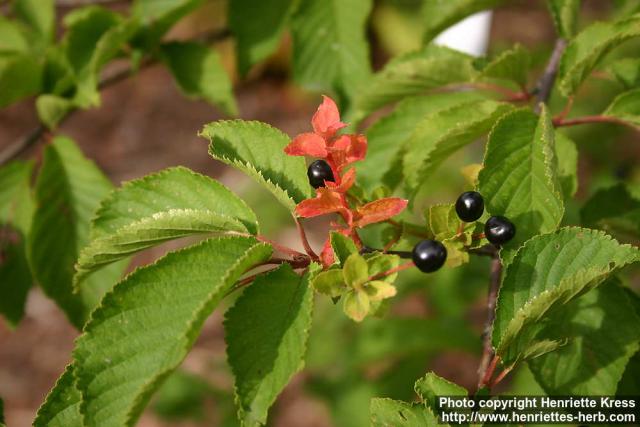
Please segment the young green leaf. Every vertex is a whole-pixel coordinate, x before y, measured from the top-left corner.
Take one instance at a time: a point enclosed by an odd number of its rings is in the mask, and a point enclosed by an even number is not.
[[[88,427],[133,426],[152,394],[162,382],[182,361],[192,346],[204,322],[242,273],[271,257],[271,248],[252,239],[241,236],[207,240],[185,249],[170,253],[152,265],[137,270],[117,285],[104,298],[99,308],[94,311],[81,336],[77,339],[74,354],[74,368],[78,388],[82,395],[81,411]]]
[[[582,222],[585,226],[599,228],[611,233],[622,239],[627,240],[634,237],[640,236],[640,199],[632,194],[627,186],[623,184],[619,184],[614,186],[597,191],[583,206],[580,212]]]
[[[50,129],[55,129],[60,122],[62,120],[76,107],[73,101],[69,99],[55,95],[44,94],[37,97],[36,102],[36,108],[39,120]]]
[[[292,20],[293,54],[293,72],[296,81],[315,90],[331,90],[338,94],[341,101],[350,100],[356,92],[370,76],[369,48],[366,36],[366,24],[372,5],[372,0],[306,0],[301,2]]]
[[[544,107],[540,117],[528,110],[517,110],[506,115],[499,120],[491,132],[487,145],[483,168],[479,175],[479,191],[484,197],[487,210],[491,215],[501,215],[510,219],[517,227],[516,237],[504,246],[510,253],[534,235],[554,231],[559,225],[564,213],[562,191],[558,180],[557,161],[555,151],[554,131],[548,111]]]
[[[640,88],[625,92],[616,97],[604,112],[603,115],[616,118],[632,125],[640,129]]]
[[[418,123],[410,138],[405,141],[403,162],[405,178],[405,186],[408,191],[413,192],[417,191],[420,186],[441,163],[457,150],[472,142],[490,130],[496,120],[501,116],[512,110],[511,105],[489,100],[455,105],[447,109],[441,110],[426,116]]]
[[[591,25],[577,35],[566,48],[562,57],[558,73],[559,88],[565,96],[573,95],[582,83],[608,52],[622,43],[634,37],[640,36],[640,15],[635,15],[616,22],[599,22]]]
[[[235,120],[214,122],[205,126],[200,135],[210,140],[209,154],[214,158],[241,170],[266,187],[288,210],[293,211],[297,203],[312,196],[311,190],[306,173],[306,165],[303,157],[288,156],[284,152],[284,148],[289,142],[289,137],[280,131],[266,124],[255,121],[245,121]]]
[[[534,345],[544,324],[541,320],[563,309],[566,305],[578,296],[602,282],[612,272],[630,263],[640,261],[640,250],[629,245],[621,245],[606,234],[598,231],[573,227],[561,229],[553,233],[537,236],[531,239],[522,246],[506,269],[498,298],[492,340],[497,353],[507,365],[514,363]]]
[[[435,412],[438,409],[437,398],[441,396],[456,396],[465,397],[468,395],[468,391],[462,387],[439,376],[433,372],[429,372],[424,377],[417,380],[414,386],[414,390],[424,403]]]
[[[341,269],[331,269],[329,270],[323,271],[314,276],[311,282],[315,290],[320,293],[334,298],[340,297],[343,294],[349,289],[345,282],[343,272]]]
[[[266,2],[256,2],[252,0],[235,0],[229,3],[228,19],[230,28],[235,37],[238,67],[241,75],[246,75],[253,65],[265,59],[277,49],[285,29],[297,5],[298,0],[274,0]]]
[[[444,30],[456,23],[473,14],[480,11],[495,8],[507,0],[423,0],[422,15],[425,25],[423,40],[425,44],[432,40],[436,36]]]
[[[75,384],[74,369],[73,365],[69,365],[61,376],[57,381],[54,387],[47,396],[45,401],[39,409],[33,424],[34,427],[85,427],[80,410],[81,395]]]
[[[29,163],[15,161],[0,168],[0,276],[2,280],[0,284],[0,312],[11,326],[15,326],[22,319],[27,295],[32,283],[32,279],[26,256],[25,242],[30,230],[33,207],[33,198],[31,192],[30,183],[33,165]]]
[[[615,395],[620,380],[630,359],[640,349],[640,321],[625,291],[615,279],[611,279],[577,299],[549,318],[539,336],[548,339],[560,340],[568,338],[568,343],[557,350],[529,361],[529,365],[539,384],[551,395]]]
[[[42,67],[31,53],[10,53],[6,55],[0,55],[0,88],[0,109],[16,101],[35,94],[40,91],[42,84]]]
[[[0,15],[0,53],[4,54],[7,53],[23,53],[29,51],[29,43],[22,30],[16,23]]]
[[[561,37],[567,39],[571,39],[576,32],[581,0],[547,0],[547,5],[555,26],[557,34]]]
[[[354,253],[348,257],[344,264],[343,269],[344,281],[350,286],[356,288],[365,283],[369,277],[369,268],[366,260],[358,253]]]
[[[504,51],[481,69],[478,79],[490,79],[509,80],[514,82],[520,87],[525,87],[528,80],[528,74],[531,63],[531,54],[525,48],[517,43],[513,48]]]
[[[606,69],[627,89],[631,89],[640,85],[640,58],[625,58],[612,62]]]
[[[108,264],[125,258],[134,253],[151,247],[166,241],[191,235],[228,231],[257,234],[258,228],[256,216],[244,202],[220,183],[183,167],[175,167],[126,183],[103,200],[92,221],[89,244],[81,250],[76,267],[77,273],[74,280],[77,284],[92,272]]]
[[[191,97],[204,99],[212,104],[217,105],[228,115],[238,115],[238,109],[232,91],[232,82],[223,67],[219,56],[217,52],[203,44],[195,42],[171,42],[161,45],[161,56],[174,77],[175,81],[184,94]]]
[[[225,330],[228,360],[235,377],[235,390],[241,423],[245,426],[257,426],[266,424],[269,409],[277,397],[294,375],[302,369],[307,346],[307,342],[312,319],[313,291],[309,283],[309,279],[313,272],[308,272],[302,277],[295,273],[290,266],[285,264],[273,271],[261,276],[248,288],[225,315]],[[314,264],[313,270],[320,268]]]
[[[43,44],[47,44],[54,40],[55,26],[55,7],[54,0],[13,0],[13,9],[16,17],[34,30]]]
[[[162,38],[165,34],[177,21],[203,4],[205,0],[134,0],[130,10],[133,18],[141,23],[142,27],[138,31],[133,42],[136,46],[146,50],[151,50]]]
[[[412,404],[406,402],[384,398],[375,398],[371,400],[370,413],[372,427],[387,427],[391,426],[398,427],[419,427],[440,425],[438,419],[431,410],[431,409],[421,404],[416,403]]]
[[[352,239],[338,232],[330,232],[330,243],[337,261],[338,261],[342,266],[349,256],[359,251]]]
[[[84,157],[73,141],[58,136],[44,151],[43,164],[35,186],[36,209],[34,213],[32,226],[27,245],[27,250],[31,267],[35,278],[46,294],[62,308],[72,323],[80,329],[88,315],[97,304],[106,290],[110,289],[120,276],[125,266],[123,263],[115,263],[92,277],[80,294],[73,294],[72,283],[74,267],[79,250],[89,241],[89,223],[101,199],[105,197],[112,188],[111,184],[94,163]]]

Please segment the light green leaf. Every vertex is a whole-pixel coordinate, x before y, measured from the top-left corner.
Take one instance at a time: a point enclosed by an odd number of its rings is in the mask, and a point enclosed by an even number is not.
[[[244,202],[220,183],[183,167],[175,167],[126,183],[103,200],[91,223],[90,242],[81,250],[76,269],[77,273],[73,280],[76,284],[94,271],[104,266],[127,257],[132,254],[170,240],[191,235],[228,231],[257,234],[258,228],[256,216]]]
[[[110,289],[120,276],[125,266],[123,263],[114,264],[92,277],[79,295],[72,292],[72,281],[76,259],[79,251],[89,240],[89,223],[102,198],[106,196],[113,186],[92,161],[85,158],[75,144],[70,139],[58,137],[45,149],[42,167],[36,183],[35,192],[36,208],[27,246],[30,264],[35,278],[46,294],[60,306],[74,325],[79,328],[83,325],[88,315],[97,304],[106,290]]]
[[[371,71],[369,61],[369,48],[366,36],[366,24],[372,5],[372,0],[306,0],[301,2],[292,20],[293,54],[293,70],[295,80],[313,90],[324,91],[331,90],[338,94],[340,101],[350,100],[369,77]]]
[[[610,73],[622,84],[628,89],[636,87],[640,85],[640,58],[623,58],[610,64],[607,68]]]
[[[354,112],[352,121],[357,122],[383,106],[410,96],[417,95],[436,88],[455,83],[462,83],[472,80],[477,73],[472,64],[472,57],[463,53],[442,46],[429,45],[419,51],[406,54],[392,60],[381,70],[375,74],[365,87],[360,90],[354,102]]]
[[[369,276],[369,268],[366,260],[358,253],[354,253],[349,256],[345,262],[343,268],[343,274],[345,283],[352,287],[357,288],[368,280]]]
[[[315,290],[320,293],[335,298],[341,296],[348,288],[345,282],[342,269],[331,269],[318,273],[312,280],[312,284]]]
[[[544,325],[543,319],[561,311],[566,305],[578,296],[602,282],[612,272],[626,265],[640,260],[640,250],[629,245],[622,245],[602,232],[574,227],[560,229],[554,233],[533,237],[516,254],[512,262],[506,267],[498,299],[492,339],[494,346],[506,365],[510,365],[520,358],[539,339],[538,334]]]
[[[223,67],[219,56],[217,52],[203,44],[195,42],[171,42],[161,46],[162,57],[164,62],[172,73],[177,84],[184,94],[194,98],[201,98],[219,107],[226,113],[230,115],[238,115],[238,109],[232,91],[232,82]]]
[[[25,52],[29,50],[29,43],[22,30],[17,24],[1,16],[0,17],[0,53],[3,54],[10,52]]]
[[[355,244],[351,238],[342,234],[338,232],[330,232],[330,243],[335,257],[337,262],[342,265],[347,259],[351,254],[358,253],[358,249]]]
[[[227,292],[244,272],[270,258],[271,248],[252,239],[239,236],[208,240],[185,249],[170,253],[152,265],[137,270],[117,285],[106,295],[77,340],[74,355],[75,374],[82,397],[81,409],[87,427],[133,426],[153,393],[167,376],[180,364],[194,343],[204,322]]]
[[[421,404],[416,403],[412,404],[406,402],[384,398],[372,398],[370,407],[371,423],[371,427],[415,427],[434,426],[439,425],[439,420],[429,408]]]
[[[464,397],[468,395],[468,391],[462,387],[439,376],[433,372],[429,372],[422,378],[416,381],[414,388],[416,393],[427,406],[436,411],[438,407],[437,398],[441,396],[459,396]]]
[[[547,0],[547,4],[555,26],[557,34],[562,38],[569,39],[573,37],[576,32],[578,18],[580,10],[581,0]]]
[[[480,11],[495,8],[507,0],[422,0],[422,14],[425,25],[423,40],[425,44],[444,30],[456,23],[473,14]]]
[[[178,21],[183,17],[197,8],[204,3],[204,0],[134,0],[131,10],[132,16],[141,23],[142,27],[136,36],[135,44],[143,49],[148,50],[158,43],[169,29]]]
[[[69,365],[64,372],[48,395],[45,401],[39,409],[33,424],[34,427],[85,427],[80,410],[81,395],[75,384],[74,371],[73,365]]]
[[[14,102],[37,93],[40,91],[42,84],[42,67],[34,56],[28,53],[13,53],[15,54],[0,55],[0,89],[0,109]]]
[[[13,9],[16,16],[22,21],[33,29],[39,36],[42,41],[47,44],[54,40],[55,28],[55,7],[54,0],[13,0]]]
[[[398,266],[400,262],[400,257],[396,255],[392,255],[379,253],[376,253],[366,259],[368,270],[368,275],[371,277],[390,270]],[[381,280],[391,283],[393,283],[397,277],[397,272],[392,274],[384,276]]]
[[[577,35],[567,46],[562,57],[559,68],[558,77],[560,90],[566,97],[575,93],[581,84],[604,57],[610,51],[625,41],[640,35],[640,15],[635,15],[617,22],[599,22],[591,25]]]
[[[578,179],[577,175],[578,161],[578,151],[574,142],[561,132],[555,132],[555,144],[558,166],[557,174],[562,191],[565,200],[572,198],[575,194],[578,188]]]
[[[525,87],[528,80],[528,74],[531,62],[531,55],[525,48],[517,43],[513,48],[504,51],[482,68],[479,78],[487,78],[513,81],[521,87]]]
[[[640,199],[634,196],[624,184],[620,184],[597,191],[583,206],[580,212],[582,222],[585,226],[602,229],[617,236],[622,239],[627,240],[640,236]]]
[[[39,120],[50,129],[55,129],[62,119],[63,120],[75,107],[74,103],[72,100],[54,95],[45,94],[39,96],[36,100],[36,107]]]
[[[246,75],[253,65],[265,59],[277,49],[285,29],[297,5],[298,0],[276,0],[256,2],[252,0],[235,0],[229,3],[229,26],[235,37],[238,67],[241,75]]]
[[[33,209],[33,199],[30,186],[31,175],[33,171],[33,164],[16,161],[0,167],[0,278],[0,312],[11,326],[16,326],[23,317],[27,295],[32,283],[32,279],[26,256],[25,242],[30,230],[31,220]]]
[[[269,409],[279,394],[295,374],[303,368],[312,316],[313,302],[313,292],[308,282],[311,272],[307,272],[303,278],[297,275],[288,264],[260,277],[246,290],[225,316],[225,331],[228,360],[235,377],[235,390],[241,424],[245,426],[257,426],[266,424]],[[320,267],[315,265],[314,270]]]
[[[284,148],[289,142],[289,137],[280,131],[266,124],[255,121],[244,121],[236,120],[214,122],[206,125],[200,135],[210,140],[209,153],[214,158],[241,170],[266,187],[287,208],[291,211],[295,210],[295,205],[305,199],[312,197],[311,188],[308,182],[304,158],[300,157],[289,156],[284,153]]]
[[[624,290],[616,280],[609,280],[597,288],[590,291],[566,306],[549,319],[540,333],[541,337],[559,340],[569,338],[568,343],[559,349],[529,361],[529,366],[537,381],[549,395],[615,395],[620,380],[630,359],[640,349],[640,319],[637,315]]]
[[[502,215],[508,218],[515,224],[517,229],[515,238],[503,246],[510,252],[501,254],[503,258],[507,258],[525,241],[538,234],[550,232],[557,229],[563,216],[564,210],[562,191],[558,180],[557,161],[555,153],[554,130],[547,109],[543,108],[540,118],[529,110],[518,110],[510,113],[499,120],[491,132],[487,145],[483,168],[479,175],[479,192],[484,195],[486,209],[492,215]]]
[[[378,302],[396,295],[397,291],[395,287],[389,283],[385,281],[381,280],[374,280],[370,281],[364,285],[364,291],[372,302]]]
[[[418,123],[410,138],[405,141],[403,162],[405,178],[405,186],[408,191],[415,192],[419,187],[436,168],[453,153],[488,132],[499,117],[512,110],[510,105],[494,101],[486,100],[455,105],[451,107],[426,116]]]
[[[443,239],[452,236],[456,234],[461,222],[457,215],[453,204],[440,204],[431,206],[426,213],[427,222],[429,229],[437,239]]]
[[[369,298],[364,291],[352,290],[344,295],[343,300],[343,311],[348,317],[357,322],[361,322],[368,314],[371,306]]]
[[[603,115],[616,118],[626,122],[640,129],[640,88],[625,92],[616,97],[604,112]]]

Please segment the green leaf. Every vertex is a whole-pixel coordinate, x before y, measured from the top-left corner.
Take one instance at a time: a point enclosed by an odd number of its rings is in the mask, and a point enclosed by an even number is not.
[[[540,117],[529,110],[517,110],[506,115],[497,122],[490,134],[487,145],[483,168],[479,175],[479,192],[484,195],[486,209],[492,215],[502,215],[510,219],[516,226],[517,231],[515,238],[504,246],[510,253],[531,237],[556,230],[563,216],[564,210],[562,191],[558,180],[557,161],[555,153],[554,131],[548,111],[544,107]]]
[[[289,137],[280,131],[266,124],[255,121],[245,121],[235,120],[214,122],[205,126],[200,135],[210,140],[209,153],[213,158],[235,167],[244,172],[260,183],[266,186],[286,208],[293,212],[297,203],[312,196],[311,190],[306,173],[306,164],[302,157],[287,156],[284,152],[284,148],[289,142]]]
[[[110,289],[120,276],[125,266],[121,263],[114,264],[92,277],[81,293],[73,294],[72,281],[75,264],[79,250],[89,241],[89,227],[90,221],[101,199],[105,197],[112,188],[111,184],[94,163],[84,157],[78,148],[70,139],[58,137],[44,151],[43,164],[35,186],[36,209],[34,213],[32,228],[28,239],[27,248],[31,267],[35,278],[46,294],[60,306],[74,325],[80,329],[88,315],[97,304],[106,290]]]
[[[630,360],[627,365],[624,373],[618,385],[617,392],[617,396],[637,396],[640,392],[640,352],[637,352]]]
[[[353,287],[357,287],[365,283],[369,277],[369,268],[367,262],[360,254],[354,253],[348,257],[344,264],[343,268],[344,282]]]
[[[531,63],[531,55],[525,48],[517,43],[513,48],[504,51],[482,68],[479,78],[485,78],[513,81],[521,87],[525,87],[528,80],[528,74]]]
[[[567,46],[562,57],[559,68],[558,77],[560,90],[566,96],[573,95],[582,83],[608,52],[622,43],[632,38],[640,35],[640,15],[635,15],[617,22],[599,22],[591,25],[577,35]]]
[[[366,36],[366,24],[372,5],[372,0],[306,0],[301,2],[292,20],[293,54],[293,72],[296,81],[314,90],[323,91],[332,90],[337,93],[341,101],[350,100],[370,76],[369,48]]]
[[[349,256],[355,253],[358,253],[358,249],[355,244],[351,238],[342,234],[338,232],[330,232],[330,243],[334,253],[335,257],[339,264],[343,265]]]
[[[604,112],[603,115],[615,118],[626,122],[640,129],[640,88],[621,93],[619,96],[617,96]]]
[[[230,79],[223,67],[219,56],[217,52],[203,44],[195,42],[171,42],[161,46],[161,55],[166,65],[172,73],[177,84],[185,95],[195,98],[201,98],[219,107],[226,113],[230,115],[238,115],[238,109],[232,91],[232,84]]]
[[[226,314],[224,321],[228,360],[235,377],[235,390],[241,424],[247,426],[257,426],[266,424],[268,410],[293,376],[303,368],[312,316],[313,302],[313,292],[308,282],[312,272],[307,272],[303,278],[297,275],[290,266],[286,264],[260,277],[247,289]],[[315,271],[320,266],[313,266]]]
[[[371,306],[369,297],[364,291],[352,290],[344,295],[343,300],[343,311],[348,317],[357,322],[361,322],[366,317],[370,310]]]
[[[586,226],[602,229],[626,240],[635,237],[640,236],[640,199],[634,196],[624,184],[619,184],[614,186],[597,191],[583,206],[580,212],[582,223]]]
[[[151,50],[162,38],[165,34],[177,21],[203,4],[205,0],[135,0],[131,8],[131,14],[142,26],[136,35],[135,44],[145,50]]]
[[[453,153],[488,132],[497,119],[512,109],[511,105],[489,100],[459,104],[426,116],[418,123],[410,138],[405,141],[403,162],[405,178],[405,186],[408,191],[415,192],[419,187],[436,168]]]
[[[1,16],[0,17],[0,54],[4,54],[10,52],[14,53],[17,52],[27,52],[29,49],[29,43],[22,30],[17,24]]]
[[[565,201],[571,198],[575,195],[578,188],[578,179],[577,175],[578,163],[578,151],[574,142],[561,132],[555,132],[555,144],[558,166],[557,175]]]
[[[457,215],[453,204],[439,204],[429,207],[427,214],[427,222],[429,229],[437,239],[441,239],[450,237],[456,234],[461,222]]]
[[[374,276],[386,272],[398,266],[400,262],[400,257],[396,255],[391,255],[379,253],[375,253],[366,259],[368,270],[368,276]],[[389,275],[384,276],[382,280],[392,283],[397,279],[397,272]]]
[[[256,2],[252,0],[235,0],[229,3],[229,26],[235,37],[238,67],[241,75],[246,75],[253,65],[265,59],[277,49],[285,29],[297,5],[298,0],[275,0],[260,2]]]
[[[473,14],[484,10],[494,8],[505,2],[505,0],[422,0],[422,15],[425,25],[423,37],[423,43],[427,43],[444,30],[456,23]]]
[[[94,311],[81,336],[77,339],[74,354],[75,374],[78,388],[82,395],[81,411],[88,427],[133,426],[153,393],[167,376],[180,364],[194,343],[204,322],[241,274],[270,257],[271,248],[252,239],[239,236],[207,240],[185,249],[170,253],[152,265],[137,270],[115,286],[104,298],[99,308]]]
[[[335,298],[340,297],[348,288],[345,282],[343,272],[341,269],[331,269],[318,273],[312,280],[312,284],[315,290],[320,293]]]
[[[2,89],[0,92],[0,109],[14,102],[37,93],[40,91],[42,84],[42,67],[31,53],[13,53],[15,54],[0,55],[0,86]]]
[[[581,0],[547,0],[547,4],[555,26],[557,34],[562,38],[569,39],[573,37],[576,32],[578,18],[580,10]]]
[[[620,380],[630,359],[640,349],[640,320],[625,291],[615,279],[608,281],[565,306],[557,313],[549,318],[539,336],[558,340],[569,338],[568,344],[555,351],[529,361],[529,365],[538,382],[549,395],[615,395]]]
[[[77,273],[73,281],[77,284],[93,271],[140,251],[173,239],[199,234],[228,231],[257,234],[258,228],[256,216],[244,202],[220,183],[183,167],[175,167],[126,183],[103,200],[91,223],[90,242],[81,250],[76,269]]]
[[[463,53],[442,46],[429,45],[419,51],[406,54],[392,60],[381,70],[373,75],[372,79],[360,90],[354,102],[355,111],[353,115],[353,121],[357,122],[383,106],[410,96],[417,95],[436,88],[455,83],[463,83],[471,80],[478,74],[472,64],[472,57]]]
[[[439,425],[439,420],[430,409],[423,405],[415,403],[411,404],[406,402],[384,398],[372,398],[370,407],[371,423],[371,427],[415,427],[434,426]]]
[[[13,0],[13,9],[16,17],[29,26],[37,33],[42,41],[47,44],[53,41],[55,30],[55,7],[54,0]]]
[[[505,364],[509,365],[515,363],[535,342],[544,324],[542,320],[558,311],[578,296],[602,282],[612,272],[626,265],[640,260],[640,251],[632,246],[620,244],[602,232],[574,227],[568,227],[549,234],[537,236],[529,240],[516,254],[512,262],[506,267],[498,299],[492,339],[493,344]]]
[[[640,58],[623,58],[610,64],[607,68],[608,70],[625,88],[630,89],[640,85]]]
[[[417,124],[427,115],[436,111],[445,109],[457,104],[483,99],[482,95],[477,92],[452,92],[450,93],[435,93],[428,96],[416,96],[405,98],[399,102],[393,112],[377,121],[367,129],[368,147],[366,159],[356,164],[358,183],[368,189],[373,189],[382,182],[389,184],[388,174],[403,168],[396,164],[396,159],[400,156],[401,148],[406,140],[410,137]]]
[[[3,279],[0,283],[0,312],[11,326],[16,326],[23,316],[27,294],[33,282],[26,257],[25,242],[30,230],[33,207],[33,198],[31,193],[30,182],[34,164],[16,161],[0,167],[0,275]]]
[[[33,424],[34,427],[85,427],[80,410],[81,395],[75,385],[74,370],[73,365],[69,365],[57,382],[38,411]]]
[[[423,400],[425,404],[433,410],[436,411],[438,407],[437,398],[441,396],[458,396],[465,397],[469,394],[466,389],[437,375],[433,372],[429,372],[422,378],[416,381],[414,388],[417,395]]]
[[[50,129],[55,129],[62,119],[63,120],[75,107],[74,102],[68,99],[54,95],[45,94],[39,96],[36,100],[36,107],[39,120]]]

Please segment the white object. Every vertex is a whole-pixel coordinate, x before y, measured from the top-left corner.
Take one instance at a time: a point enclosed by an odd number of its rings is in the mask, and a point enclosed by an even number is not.
[[[481,56],[485,54],[488,46],[492,15],[492,11],[483,11],[470,16],[450,27],[438,35],[434,41],[436,44],[445,46],[476,56]]]

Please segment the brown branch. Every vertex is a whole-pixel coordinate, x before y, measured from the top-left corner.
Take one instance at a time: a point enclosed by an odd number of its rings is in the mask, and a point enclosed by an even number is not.
[[[546,103],[550,97],[555,81],[561,57],[567,44],[566,40],[560,38],[557,39],[552,53],[543,73],[536,86],[536,90],[537,94],[536,99],[537,103],[536,110],[539,111],[541,103]]]
[[[606,116],[602,115],[595,115],[591,116],[586,116],[570,119],[566,119],[561,117],[557,117],[553,119],[554,126],[559,127],[575,126],[576,125],[598,123],[609,123],[625,125],[637,130],[638,127],[630,123],[615,117]]]
[[[488,383],[487,374],[489,373],[488,378],[490,379],[494,369],[497,357],[494,353],[491,340],[493,325],[495,318],[495,313],[496,303],[502,272],[502,265],[499,258],[496,254],[492,261],[491,267],[490,282],[487,300],[487,315],[483,332],[483,353],[480,365],[478,371],[478,388],[481,388]]]

